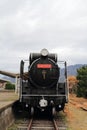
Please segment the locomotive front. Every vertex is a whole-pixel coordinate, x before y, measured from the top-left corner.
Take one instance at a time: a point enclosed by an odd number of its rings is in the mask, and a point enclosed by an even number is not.
[[[57,55],[53,53],[50,53],[46,50],[48,49],[41,49],[43,50],[39,53],[31,53],[29,57],[29,61],[28,72],[24,72],[24,67],[25,61],[22,60],[21,62],[20,69],[20,102],[25,103],[27,107],[31,108],[30,109],[32,115],[34,113],[34,109],[37,108],[42,111],[47,110],[51,110],[52,114],[56,113],[55,112],[55,110],[59,111],[64,109],[65,104],[68,100],[68,94],[67,79],[66,62],[64,62],[65,68],[64,76],[65,76],[64,82],[59,82],[60,74],[60,70],[57,60]]]
[[[34,87],[41,88],[45,89],[48,88],[52,87],[57,84],[59,77],[59,69],[57,63],[57,59],[56,54],[49,54],[47,50],[45,49],[44,49],[40,52],[42,53],[36,53],[38,54],[34,53],[30,54],[30,61],[29,74],[29,78],[31,83]]]

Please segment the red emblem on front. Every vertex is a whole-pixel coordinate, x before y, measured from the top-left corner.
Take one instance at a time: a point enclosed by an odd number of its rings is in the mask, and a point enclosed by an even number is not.
[[[52,68],[52,65],[50,64],[37,64],[37,68]]]

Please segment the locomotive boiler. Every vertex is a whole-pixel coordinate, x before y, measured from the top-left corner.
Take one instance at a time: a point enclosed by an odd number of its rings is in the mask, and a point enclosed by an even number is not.
[[[57,55],[53,53],[49,53],[47,49],[42,49],[40,53],[30,53],[29,59],[28,61],[24,60],[24,62],[22,59],[20,66],[20,102],[24,103],[30,110],[31,114],[33,114],[35,109],[37,108],[41,111],[49,110],[54,116],[55,111],[59,111],[64,109],[65,103],[69,102],[68,101],[68,95],[67,78],[67,69],[66,62],[61,61],[57,61]],[[61,82],[60,79],[61,74],[61,69],[58,64],[58,62],[64,64],[64,69],[63,67],[64,73],[64,81]],[[26,62],[28,62],[28,70],[24,72],[24,70]]]

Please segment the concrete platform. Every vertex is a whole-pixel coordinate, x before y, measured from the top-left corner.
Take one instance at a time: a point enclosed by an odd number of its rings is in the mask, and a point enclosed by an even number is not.
[[[12,91],[0,91],[0,130],[7,130],[8,126],[12,124],[13,123],[15,119],[12,106],[13,106],[14,102],[16,102],[18,99],[18,95],[14,93],[16,92]]]
[[[8,105],[13,103],[14,102],[19,99],[18,94],[14,94],[16,93],[13,91],[0,91],[0,109],[1,109],[6,106],[8,106]]]

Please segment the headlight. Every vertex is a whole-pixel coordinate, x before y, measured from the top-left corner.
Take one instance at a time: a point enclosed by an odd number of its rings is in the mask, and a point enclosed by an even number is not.
[[[47,49],[42,49],[41,52],[42,57],[43,56],[47,56],[49,52],[48,51]]]

